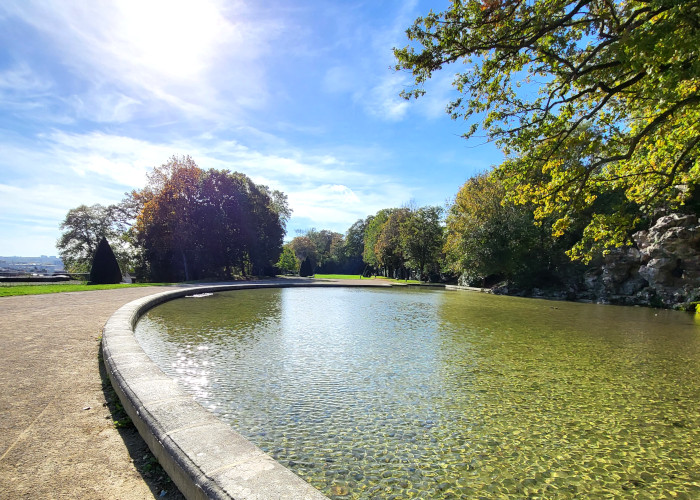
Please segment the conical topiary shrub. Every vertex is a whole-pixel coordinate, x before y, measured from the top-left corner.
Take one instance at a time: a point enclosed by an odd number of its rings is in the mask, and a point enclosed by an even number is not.
[[[313,271],[313,265],[310,258],[306,256],[306,258],[302,263],[300,267],[299,274],[302,277],[308,277],[313,276],[314,272]]]
[[[116,258],[107,240],[103,237],[98,245],[92,262],[92,266],[90,274],[90,284],[116,284],[122,282],[122,275]]]

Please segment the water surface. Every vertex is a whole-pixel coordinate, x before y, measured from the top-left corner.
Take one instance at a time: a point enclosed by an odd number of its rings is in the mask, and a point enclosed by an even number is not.
[[[150,311],[137,325],[137,337],[150,357],[194,395],[196,399],[269,454],[333,498],[398,498],[549,497],[700,498],[700,325],[693,315],[679,312],[526,299],[461,292],[410,289],[298,288],[246,290],[171,301]]]

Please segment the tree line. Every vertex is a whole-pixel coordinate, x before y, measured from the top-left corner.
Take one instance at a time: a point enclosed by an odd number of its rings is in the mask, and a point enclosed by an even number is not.
[[[376,275],[402,279],[410,277],[421,279],[438,279],[442,271],[444,234],[442,215],[444,210],[436,205],[417,208],[406,207],[383,209],[363,219],[359,219],[343,234],[327,230],[310,229],[297,236],[285,245],[280,259],[277,264],[280,269],[287,272],[297,272],[304,262],[308,262],[314,272],[325,274],[330,273]]]

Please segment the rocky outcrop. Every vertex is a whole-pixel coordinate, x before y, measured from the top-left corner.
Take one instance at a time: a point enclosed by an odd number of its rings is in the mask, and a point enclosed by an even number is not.
[[[580,298],[606,303],[627,304],[635,304],[662,307],[675,307],[690,308],[691,304],[700,300],[700,226],[697,215],[672,214],[659,218],[649,230],[637,232],[633,236],[636,246],[616,250],[606,256],[601,266],[586,273]]]

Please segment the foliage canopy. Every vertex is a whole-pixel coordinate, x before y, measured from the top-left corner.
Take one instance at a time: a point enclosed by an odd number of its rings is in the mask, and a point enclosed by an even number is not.
[[[300,263],[294,252],[294,251],[290,245],[284,245],[282,252],[276,265],[282,272],[294,273],[298,272],[300,267]]]
[[[462,281],[470,285],[487,286],[503,281],[525,288],[549,284],[564,276],[572,265],[563,253],[563,245],[552,240],[547,223],[536,225],[530,207],[518,205],[505,199],[506,192],[502,182],[492,173],[474,176],[461,187],[447,215],[445,252],[447,263],[451,270],[461,275]]]
[[[418,208],[397,208],[383,209],[352,226],[357,230],[364,227],[364,235],[356,241],[364,243],[363,260],[367,265],[385,276],[405,279],[411,269],[422,279],[436,274],[440,269],[443,241],[442,211],[441,207],[427,206]]]
[[[423,95],[423,85],[435,72],[452,63],[463,62],[467,68],[455,76],[454,85],[461,95],[447,107],[453,118],[475,119],[464,136],[471,137],[481,125],[489,140],[496,142],[506,154],[506,161],[497,169],[507,190],[506,198],[521,204],[533,203],[537,220],[554,217],[553,234],[562,235],[580,212],[588,210],[591,216],[581,238],[569,255],[587,260],[597,251],[627,243],[632,230],[658,210],[677,210],[689,199],[700,178],[700,4],[695,0],[453,0],[448,10],[417,19],[406,34],[416,45],[394,50],[398,68],[412,71],[416,85],[402,94],[407,98]],[[595,202],[603,193],[622,192],[625,204],[635,206],[638,210],[598,211]]]
[[[140,207],[135,226],[137,242],[143,249],[152,277],[161,280],[185,280],[218,277],[230,277],[236,272],[247,274],[265,274],[277,260],[281,252],[284,224],[289,213],[286,203],[286,196],[278,192],[270,192],[267,187],[256,185],[244,174],[222,170],[201,170],[189,156],[172,158],[168,163],[153,169],[146,188],[131,193],[131,198]]]

